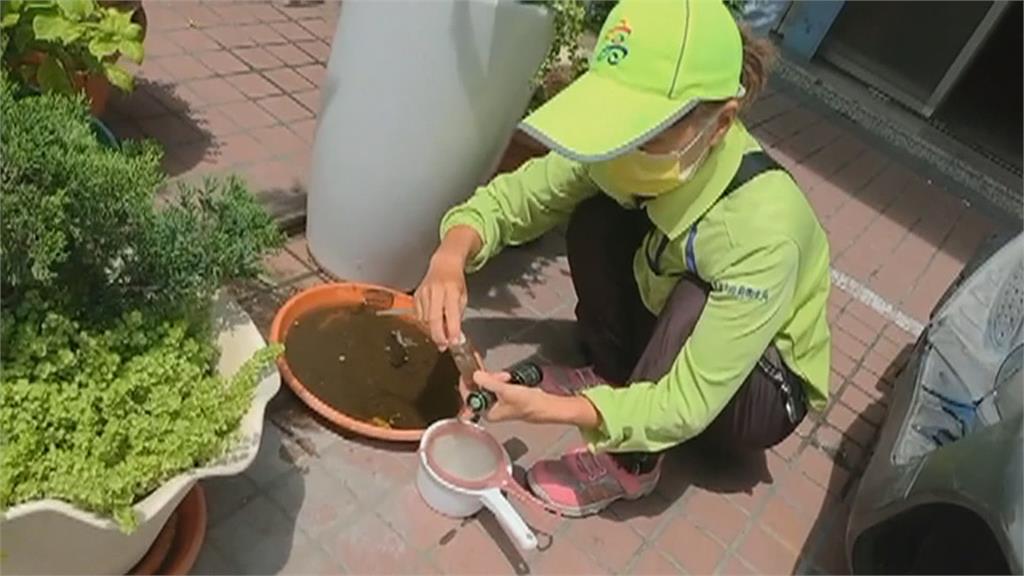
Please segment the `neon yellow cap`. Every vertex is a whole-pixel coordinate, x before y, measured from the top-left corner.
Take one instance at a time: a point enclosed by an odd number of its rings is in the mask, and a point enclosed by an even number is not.
[[[741,96],[742,42],[736,22],[722,0],[620,0],[604,23],[587,72],[524,120],[519,127],[544,144],[570,158],[584,162],[605,160],[636,148],[692,110],[700,101],[716,101]]]

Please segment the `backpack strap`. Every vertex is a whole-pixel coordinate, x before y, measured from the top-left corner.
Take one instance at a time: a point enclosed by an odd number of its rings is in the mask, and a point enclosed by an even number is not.
[[[763,173],[770,171],[777,170],[786,171],[783,167],[762,150],[758,150],[745,154],[741,160],[741,163],[736,173],[719,198],[719,200],[727,196],[736,190]]]
[[[719,201],[732,193],[760,175],[766,172],[777,170],[786,171],[783,167],[762,150],[758,150],[747,153],[743,156],[739,167],[734,175],[712,207]],[[688,233],[685,248],[685,258],[687,270],[692,274],[699,277],[696,267],[695,242],[697,227],[703,215],[693,223]],[[669,242],[669,238],[663,233],[653,255],[645,249],[649,266],[656,274],[661,275],[660,260]]]

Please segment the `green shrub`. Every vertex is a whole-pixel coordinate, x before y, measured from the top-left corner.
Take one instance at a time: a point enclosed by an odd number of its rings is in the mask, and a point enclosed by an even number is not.
[[[6,74],[0,74],[0,136],[4,156],[0,171],[0,353],[0,509],[40,498],[58,498],[95,513],[113,516],[126,531],[135,525],[132,505],[175,474],[213,460],[229,446],[257,382],[280,350],[272,347],[254,356],[237,376],[226,380],[213,375],[217,355],[209,319],[213,295],[225,282],[257,273],[263,254],[283,241],[272,221],[238,180],[209,181],[202,187],[186,187],[160,209],[154,194],[164,185],[158,148],[147,143],[128,143],[118,150],[100,145],[92,134],[84,100],[55,94],[16,99]]]
[[[581,75],[587,68],[587,62],[580,41],[585,30],[586,14],[587,10],[585,0],[521,0],[525,3],[545,6],[553,15],[554,32],[551,47],[533,79],[535,89],[527,112],[534,110],[553,96],[554,92]],[[549,87],[550,75],[559,68],[563,58],[567,58],[567,68],[564,72],[568,77],[552,83],[556,86]]]
[[[171,315],[195,308],[227,280],[256,273],[262,254],[282,240],[271,220],[238,179],[211,180],[201,187],[184,187],[164,209],[155,209],[155,192],[164,186],[159,149],[149,143],[126,143],[120,151],[100,146],[90,128],[87,111],[81,101],[54,94],[15,99],[11,84],[4,82],[0,105],[3,121],[0,131],[4,160],[0,170],[0,212],[0,292],[5,306],[14,306],[31,290],[49,302],[59,302],[63,310],[84,311],[93,319],[118,317],[125,311],[142,307],[157,308]]]

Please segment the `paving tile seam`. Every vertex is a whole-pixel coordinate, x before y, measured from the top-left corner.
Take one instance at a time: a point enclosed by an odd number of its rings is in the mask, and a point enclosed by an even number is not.
[[[623,569],[621,573],[628,574],[633,574],[633,571],[642,556],[649,551],[659,555],[662,560],[674,567],[679,575],[684,575],[689,573],[675,561],[675,559],[658,548],[654,542],[644,541]],[[641,574],[637,574],[637,576],[648,576]]]
[[[802,164],[807,160],[813,156],[833,145],[846,135],[846,132],[837,129],[829,138],[818,140],[816,147],[805,152],[798,158],[794,158],[798,163]],[[822,125],[835,125],[823,118],[820,122],[816,122],[808,126],[808,127]],[[806,131],[806,127],[797,133],[798,135]]]
[[[835,267],[830,267],[830,273],[832,285],[849,295],[855,300],[868,307],[895,325],[915,338],[919,337],[924,330],[925,324],[910,315],[859,281]]]

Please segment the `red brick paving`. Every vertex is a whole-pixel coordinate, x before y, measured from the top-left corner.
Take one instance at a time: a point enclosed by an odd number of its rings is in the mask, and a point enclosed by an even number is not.
[[[316,434],[325,444],[304,468],[331,478],[353,495],[350,524],[327,531],[327,540],[296,536],[294,553],[309,556],[304,565],[293,559],[267,569],[274,572],[299,566],[367,572],[513,573],[528,566],[535,574],[566,573],[785,573],[810,566],[829,573],[844,570],[842,523],[850,495],[845,493],[865,465],[885,412],[894,379],[914,338],[873,309],[834,287],[828,302],[834,337],[832,400],[826,414],[807,419],[792,436],[766,454],[766,474],[748,476],[746,485],[724,487],[737,479],[713,477],[697,487],[701,463],[667,461],[659,490],[645,501],[617,503],[603,518],[557,523],[552,548],[520,557],[487,517],[464,524],[438,516],[424,506],[412,488],[413,456],[353,442],[321,427]],[[200,2],[148,2],[150,29],[136,93],[115,98],[105,118],[120,136],[151,136],[166,146],[170,175],[187,179],[211,172],[246,174],[255,194],[269,202],[305,192],[319,103],[339,3]],[[822,114],[793,95],[773,91],[746,113],[747,126],[800,182],[830,239],[834,266],[921,323],[996,223],[934,182],[888,156],[844,121]],[[562,259],[546,257],[536,247],[510,251],[472,282],[498,290],[475,313],[484,318],[571,321],[574,298]],[[279,286],[242,299],[264,330],[277,305],[294,291],[321,281],[300,239],[268,260],[265,266]],[[571,352],[563,343],[572,330],[533,331],[526,327],[495,339],[485,352],[488,364],[496,366],[540,354],[533,341],[545,340],[545,354],[556,358]],[[563,428],[504,425],[492,427],[499,439],[520,446],[517,464],[524,466],[569,447],[577,438]],[[298,532],[330,520],[330,509],[294,508],[261,479],[257,498],[300,518]],[[225,557],[234,566],[255,566],[241,541],[238,549],[211,548],[210,557]],[[502,166],[516,166],[524,157],[516,150]],[[303,498],[315,504],[320,479]],[[561,249],[557,241],[541,245],[541,250]],[[500,268],[516,270],[513,282]]]
[[[697,488],[689,490],[690,494],[684,508],[684,515],[695,525],[702,528],[723,542],[730,542],[736,539],[747,524],[748,518],[740,509],[723,496]]]
[[[744,559],[754,568],[756,573],[765,574],[788,574],[793,573],[798,561],[798,553],[793,551],[768,532],[759,524],[755,524],[745,538],[739,549],[740,556]]]
[[[724,546],[713,539],[685,518],[678,517],[667,526],[656,544],[660,550],[669,556],[685,570],[692,574],[707,574],[713,572],[725,553]]]
[[[649,576],[658,575],[675,574],[679,572],[679,568],[661,552],[655,548],[650,548],[639,555],[639,556],[629,573],[636,576]]]
[[[617,519],[600,516],[596,516],[570,522],[566,532],[567,537],[581,549],[589,551],[597,561],[614,573],[621,573],[634,557],[644,543],[644,539],[630,527]]]

